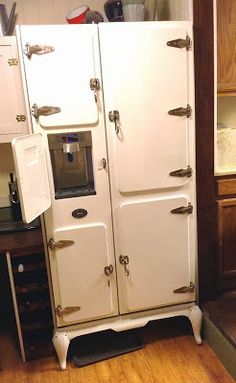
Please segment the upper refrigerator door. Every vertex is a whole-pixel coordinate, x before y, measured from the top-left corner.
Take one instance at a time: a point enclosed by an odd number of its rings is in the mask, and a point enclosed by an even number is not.
[[[30,104],[34,116],[38,121],[41,127],[49,129],[61,127],[88,125],[97,123],[98,119],[98,110],[97,93],[100,87],[100,74],[98,48],[97,25],[67,26],[55,25],[51,26],[45,25],[38,26],[20,26],[20,33]]]
[[[41,134],[35,134],[16,138],[12,142],[12,148],[16,173],[18,190],[19,191],[22,215],[24,221],[29,223],[40,215],[50,207],[51,203],[50,192],[48,180],[47,167],[44,147]]]
[[[191,175],[191,166],[189,155],[189,126],[192,120],[193,100],[189,100],[189,79],[192,69],[189,63],[189,50],[192,50],[185,27],[179,23],[147,23],[142,23],[116,23],[100,25],[101,55],[108,135],[108,146],[112,160],[110,165],[114,167],[116,187],[121,192],[134,192],[181,186],[185,184]]]

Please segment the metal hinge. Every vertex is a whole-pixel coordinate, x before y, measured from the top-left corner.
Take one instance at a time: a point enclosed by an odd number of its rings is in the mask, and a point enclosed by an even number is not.
[[[16,118],[17,122],[25,122],[26,120],[26,116],[22,114],[23,115],[16,115]]]
[[[18,64],[18,60],[15,58],[9,58],[8,61],[9,66],[17,66]]]
[[[170,172],[169,175],[173,177],[191,177],[193,172],[192,168],[188,165],[187,169],[178,169]]]
[[[72,306],[66,307],[63,309],[59,304],[55,309],[56,314],[58,317],[62,317],[64,315],[68,315],[76,312],[80,310],[82,308],[79,306]]]
[[[169,116],[170,115],[177,116],[186,116],[188,118],[190,117],[192,113],[192,109],[190,105],[188,103],[186,108],[184,107],[179,107],[168,111]]]
[[[52,106],[48,106],[38,107],[37,104],[33,104],[31,111],[32,115],[37,119],[41,116],[47,116],[61,112],[61,108],[59,107]]]
[[[40,55],[46,54],[55,51],[55,48],[51,46],[43,45],[30,45],[28,42],[25,46],[25,48],[24,52],[26,56],[30,59],[33,54]]]
[[[192,282],[191,281],[189,286],[183,286],[174,290],[173,289],[173,293],[193,293],[195,290],[195,284]]]
[[[55,242],[53,238],[51,238],[48,242],[47,244],[50,249],[50,250],[54,251],[53,250],[66,247],[70,246],[74,244],[74,241],[72,240],[62,240]]]
[[[171,213],[174,214],[192,214],[193,210],[193,207],[191,203],[188,203],[188,204],[187,208],[186,206],[182,206],[171,210]]]
[[[182,38],[171,40],[167,42],[167,45],[171,47],[178,48],[186,48],[187,50],[191,48],[192,46],[192,41],[189,36],[186,36],[186,39],[182,39]]]

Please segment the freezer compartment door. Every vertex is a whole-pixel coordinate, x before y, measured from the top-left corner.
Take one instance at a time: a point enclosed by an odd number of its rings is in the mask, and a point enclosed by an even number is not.
[[[41,134],[34,134],[15,138],[12,142],[12,148],[16,174],[18,188],[23,220],[28,223],[32,221],[47,210],[51,205],[51,201],[46,159],[44,146]]]
[[[38,26],[21,26],[20,30],[25,70],[30,103],[34,116],[42,128],[50,129],[51,128],[81,125],[94,124],[98,121],[99,90],[91,90],[90,81],[100,77],[100,69],[98,47],[97,26],[93,25],[73,26],[58,25],[44,26],[36,25]],[[54,107],[50,109],[41,109],[45,107]],[[37,50],[37,45],[43,49]]]
[[[194,274],[192,269],[192,263],[191,259],[194,255],[190,241],[190,223],[193,217],[187,211],[183,210],[183,214],[173,213],[174,208],[187,207],[189,202],[185,196],[169,198],[149,200],[140,202],[126,203],[120,206],[119,219],[121,238],[121,255],[126,257],[127,264],[125,265],[120,258],[120,253],[117,262],[121,312],[123,313],[142,310],[159,306],[166,306],[194,300],[195,292],[175,293],[174,290],[186,286],[190,286]]]
[[[194,117],[183,113],[189,103],[189,81],[191,74],[191,50],[174,48],[167,45],[168,41],[179,38],[186,39],[187,32],[183,26],[169,23],[128,23],[124,25],[101,25],[101,56],[102,60],[106,114],[106,121],[108,132],[108,146],[111,158],[110,165],[115,174],[115,187],[121,192],[133,192],[183,186],[189,181],[188,177],[171,176],[170,173],[179,169],[187,169],[188,165],[193,166],[189,161],[189,130]],[[182,113],[178,110],[177,115],[171,110],[182,107]]]
[[[75,242],[70,246],[55,249],[54,251],[50,251],[50,262],[52,274],[55,298],[56,318],[58,326],[61,326],[108,316],[117,315],[117,301],[116,284],[115,267],[113,258],[109,252],[109,246],[107,236],[107,227],[103,224],[93,224],[85,226],[63,228],[55,231],[54,238],[55,242],[66,240]],[[114,268],[109,270],[104,268],[110,265]]]

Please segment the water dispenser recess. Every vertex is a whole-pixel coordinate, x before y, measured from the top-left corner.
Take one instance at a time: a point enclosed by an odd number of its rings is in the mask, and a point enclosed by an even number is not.
[[[48,140],[53,174],[55,193],[55,199],[69,198],[96,194],[94,186],[93,160],[92,157],[92,136],[90,131],[84,131],[86,132],[72,133],[52,134],[48,135]]]

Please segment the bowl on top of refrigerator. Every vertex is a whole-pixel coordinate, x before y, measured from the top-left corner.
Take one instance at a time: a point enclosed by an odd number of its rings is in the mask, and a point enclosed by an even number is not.
[[[122,1],[120,0],[107,0],[104,4],[104,9],[107,19],[111,22],[116,22],[123,21],[123,8]]]
[[[83,5],[74,9],[70,12],[68,14],[66,17],[67,22],[70,24],[81,24],[85,22],[86,15],[90,10],[89,6],[87,5]]]

